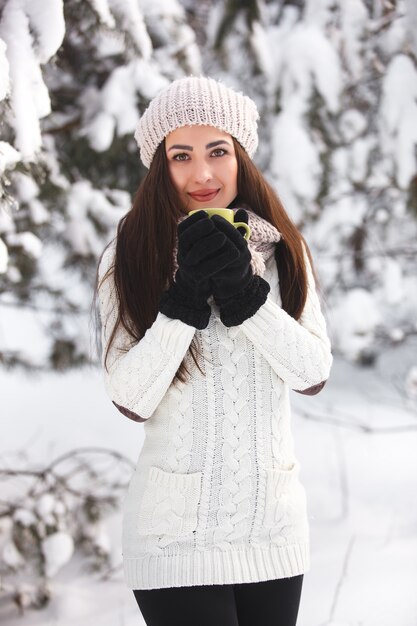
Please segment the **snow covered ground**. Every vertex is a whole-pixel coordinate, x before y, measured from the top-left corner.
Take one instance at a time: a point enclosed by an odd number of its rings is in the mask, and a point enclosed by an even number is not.
[[[399,352],[392,352],[377,370],[361,369],[335,358],[330,381],[318,396],[308,397],[293,393],[293,429],[297,456],[301,464],[301,477],[307,489],[310,519],[312,568],[305,576],[297,626],[417,626],[417,501],[415,497],[417,482],[417,413],[415,404],[404,402],[395,374],[407,358]],[[9,453],[25,450],[31,461],[46,463],[62,453],[77,447],[96,446],[117,450],[135,462],[142,444],[143,427],[118,414],[105,395],[99,370],[84,370],[61,376],[53,374],[27,379],[22,374],[0,373],[3,422],[0,452],[0,468]],[[107,528],[112,540],[112,558],[117,570],[111,580],[102,581],[99,574],[87,573],[78,554],[53,578],[53,598],[46,609],[26,613],[23,618],[0,602],[0,622],[8,626],[68,626],[75,623],[79,626],[130,626],[144,624],[132,593],[124,584],[121,568],[121,517],[119,513],[107,519]]]

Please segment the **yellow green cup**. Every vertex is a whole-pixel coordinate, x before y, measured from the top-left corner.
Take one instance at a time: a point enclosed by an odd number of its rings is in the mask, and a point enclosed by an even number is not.
[[[213,215],[219,215],[225,219],[230,223],[236,228],[241,227],[245,229],[244,237],[247,241],[250,237],[250,227],[244,222],[234,222],[234,213],[233,209],[221,208],[207,208],[203,209],[199,209],[191,211],[188,215],[191,215],[199,211],[205,211],[210,217]]]

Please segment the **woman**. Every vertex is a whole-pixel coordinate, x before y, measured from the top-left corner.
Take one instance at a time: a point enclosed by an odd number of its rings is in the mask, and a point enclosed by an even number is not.
[[[308,246],[275,194],[251,160],[258,143],[256,105],[251,99],[208,77],[188,77],[173,82],[156,96],[140,120],[135,134],[143,163],[150,169],[138,189],[133,206],[119,224],[116,237],[102,254],[98,272],[98,292],[101,318],[105,386],[113,403],[122,414],[144,425],[146,437],[124,501],[123,554],[125,578],[148,625],[296,625],[304,572],[309,569],[309,533],[305,491],[299,479],[300,464],[295,456],[290,424],[289,389],[308,395],[319,393],[328,378],[333,357],[316,289],[316,278]],[[250,227],[250,240],[223,217],[195,210],[211,207],[234,209],[234,222],[245,221]]]

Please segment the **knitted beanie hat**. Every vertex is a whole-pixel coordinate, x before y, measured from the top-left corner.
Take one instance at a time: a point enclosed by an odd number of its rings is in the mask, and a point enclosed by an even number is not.
[[[251,158],[255,152],[258,144],[257,123],[259,116],[255,102],[248,97],[227,87],[212,78],[189,76],[175,81],[158,93],[150,103],[138,123],[134,135],[140,150],[140,157],[145,167],[149,167],[159,144],[170,132],[182,126],[203,125],[213,126],[226,132],[236,138]]]

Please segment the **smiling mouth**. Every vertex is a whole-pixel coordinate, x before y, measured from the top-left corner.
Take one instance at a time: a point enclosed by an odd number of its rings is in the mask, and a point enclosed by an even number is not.
[[[210,200],[215,197],[219,191],[219,189],[215,189],[209,192],[200,193],[196,192],[190,193],[189,194],[193,199],[201,201],[205,201]]]

